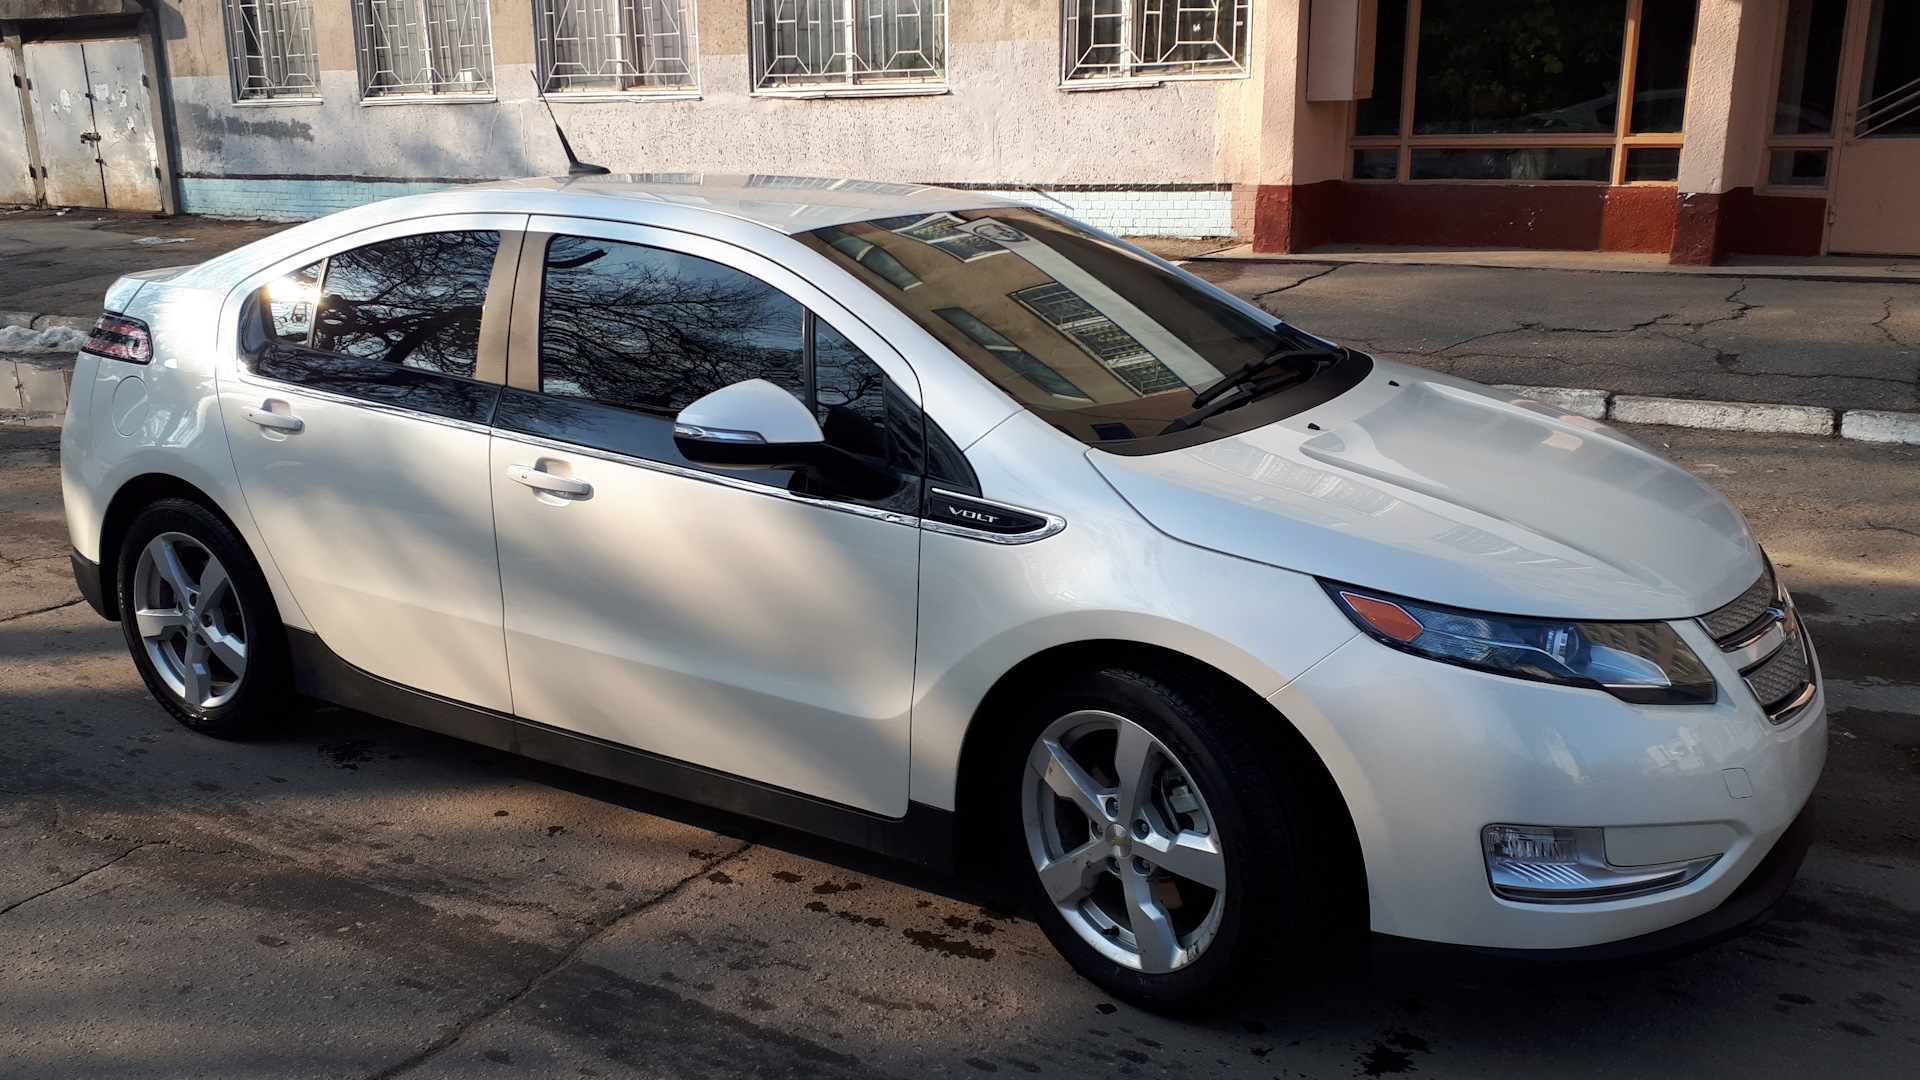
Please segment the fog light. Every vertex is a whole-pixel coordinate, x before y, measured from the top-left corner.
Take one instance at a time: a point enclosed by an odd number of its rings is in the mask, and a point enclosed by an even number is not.
[[[1718,855],[1654,866],[1617,867],[1606,862],[1604,828],[1587,828],[1490,825],[1483,829],[1483,848],[1490,884],[1495,895],[1514,901],[1549,904],[1588,903],[1639,896],[1679,887],[1697,878],[1719,859]]]

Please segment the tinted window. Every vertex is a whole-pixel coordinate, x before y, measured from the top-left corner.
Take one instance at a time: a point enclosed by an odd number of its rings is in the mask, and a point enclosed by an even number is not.
[[[547,247],[540,339],[540,396],[510,392],[497,422],[501,426],[690,468],[702,468],[681,458],[671,439],[673,416],[700,397],[733,383],[759,377],[783,387],[814,411],[829,444],[884,462],[902,477],[901,489],[874,504],[910,511],[918,506],[920,478],[929,471],[924,415],[852,341],[774,286],[739,270],[683,253],[611,241],[559,235]],[[932,472],[949,486],[968,490],[974,482],[961,454],[939,438]],[[729,471],[730,476],[806,491],[798,473]]]
[[[376,362],[471,378],[476,366],[482,307],[500,241],[497,231],[435,233],[399,238],[336,255],[327,260],[322,291],[312,329],[313,347]]]
[[[689,255],[627,243],[561,236],[552,238],[547,251],[540,340],[541,389],[547,394],[574,397],[671,416],[706,393],[745,379],[763,378],[802,396],[805,388],[802,306],[765,282],[730,267]]]

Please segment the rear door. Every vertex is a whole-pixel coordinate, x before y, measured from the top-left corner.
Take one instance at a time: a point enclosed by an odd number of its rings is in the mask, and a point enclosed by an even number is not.
[[[221,408],[247,505],[278,567],[313,629],[335,653],[366,672],[427,692],[504,712],[510,709],[489,478],[489,428],[504,368],[506,301],[525,216],[471,215],[401,223],[338,241],[256,279],[241,328],[239,372],[220,386]],[[494,289],[496,268],[507,276]]]
[[[516,290],[512,376],[496,419],[492,478],[515,712],[524,717],[891,817],[905,813],[917,598],[920,411],[911,374],[878,337],[787,270],[718,241],[642,227],[534,218]],[[833,438],[856,440],[864,452],[899,453],[902,481],[890,497],[862,502],[796,489],[791,473],[710,471],[682,459],[671,438],[678,410],[712,390],[750,378],[765,378],[815,406]]]

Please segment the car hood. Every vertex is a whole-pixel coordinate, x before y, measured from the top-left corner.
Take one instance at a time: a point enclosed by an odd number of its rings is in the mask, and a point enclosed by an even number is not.
[[[1690,618],[1731,601],[1761,573],[1764,559],[1739,512],[1713,488],[1634,441],[1592,421],[1477,385],[1381,362],[1363,384],[1340,398],[1280,423],[1184,449],[1136,457],[1089,449],[1088,458],[1111,485],[1154,526],[1181,541],[1271,565],[1448,605],[1510,614],[1628,620]]]

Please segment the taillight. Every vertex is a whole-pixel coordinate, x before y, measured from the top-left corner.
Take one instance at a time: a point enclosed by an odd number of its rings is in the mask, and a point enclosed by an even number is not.
[[[150,329],[141,321],[108,312],[97,321],[85,343],[81,347],[81,351],[136,364],[148,364],[153,355]]]

